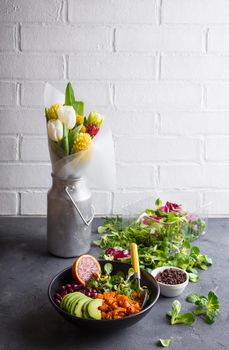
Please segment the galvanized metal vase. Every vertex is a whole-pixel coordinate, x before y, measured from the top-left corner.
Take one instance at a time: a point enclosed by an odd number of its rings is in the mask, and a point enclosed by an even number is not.
[[[91,192],[83,178],[63,179],[52,175],[53,183],[51,188],[48,193],[47,229],[47,242],[49,252],[57,256],[66,258],[78,256],[89,251],[91,246],[91,226],[94,215],[94,209],[92,205],[92,197]]]

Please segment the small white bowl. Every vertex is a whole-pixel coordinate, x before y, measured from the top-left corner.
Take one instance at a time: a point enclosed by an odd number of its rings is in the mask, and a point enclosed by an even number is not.
[[[181,283],[182,284],[171,285],[163,283],[157,281],[160,287],[160,293],[165,296],[168,297],[175,297],[181,294],[184,290],[188,284],[189,280],[189,276],[187,272],[184,270],[177,267],[171,266],[162,266],[164,267],[160,267],[153,270],[151,274],[156,280],[156,277],[158,273],[163,271],[166,269],[174,269],[179,270],[185,273],[186,274],[186,278],[185,282]]]

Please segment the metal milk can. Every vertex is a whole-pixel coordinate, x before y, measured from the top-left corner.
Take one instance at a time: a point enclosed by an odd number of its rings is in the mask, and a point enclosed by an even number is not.
[[[94,208],[92,205],[92,197],[91,192],[87,186],[86,181],[82,178],[64,179],[56,177],[52,173],[53,181],[52,186],[48,193],[47,224],[47,242],[49,252],[60,257],[73,257],[81,255],[89,251],[91,246],[91,224],[94,217]]]

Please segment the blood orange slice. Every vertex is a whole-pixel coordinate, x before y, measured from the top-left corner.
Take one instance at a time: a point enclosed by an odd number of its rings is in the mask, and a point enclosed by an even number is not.
[[[87,255],[83,255],[76,259],[72,267],[72,274],[75,281],[84,285],[85,285],[88,280],[94,275],[99,275],[101,271],[101,268],[99,263],[96,258],[90,255],[86,254]]]

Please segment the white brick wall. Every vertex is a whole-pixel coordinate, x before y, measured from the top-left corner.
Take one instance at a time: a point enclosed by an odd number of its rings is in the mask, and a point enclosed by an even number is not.
[[[45,82],[49,81],[63,91],[68,80],[72,81],[78,98],[86,102],[86,112],[93,108],[106,115],[114,133],[117,167],[117,189],[113,192],[93,191],[93,199],[97,215],[121,214],[121,207],[126,203],[144,198],[157,191],[163,191],[162,197],[183,203],[192,210],[196,210],[199,206],[210,201],[215,203],[210,209],[211,216],[229,216],[229,21],[229,0],[38,0],[0,0],[0,196],[0,215],[46,215],[46,193],[51,184],[49,155],[47,149],[46,127],[43,115],[43,91]]]

